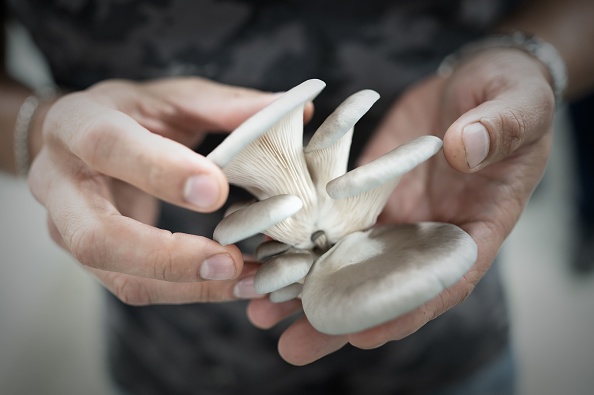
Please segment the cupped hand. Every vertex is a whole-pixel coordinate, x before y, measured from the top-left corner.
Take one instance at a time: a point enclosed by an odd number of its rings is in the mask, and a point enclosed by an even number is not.
[[[539,61],[517,49],[492,49],[475,55],[461,64],[448,76],[432,76],[409,89],[391,109],[372,138],[360,161],[365,163],[420,135],[434,134],[444,139],[443,152],[404,176],[387,203],[378,221],[385,223],[407,223],[423,221],[436,221],[456,224],[469,233],[478,245],[478,259],[470,271],[456,284],[420,307],[394,320],[362,332],[341,336],[330,336],[317,332],[305,318],[301,317],[284,332],[279,341],[279,352],[286,361],[298,365],[304,365],[335,351],[348,343],[360,348],[369,349],[409,336],[428,322],[464,300],[489,268],[503,242],[514,226],[544,171],[551,144],[554,99],[546,69]],[[300,302],[296,300],[276,305],[265,299],[252,301],[248,308],[248,316],[257,327],[268,328],[301,310]]]
[[[34,196],[47,208],[50,233],[55,241],[68,250],[112,292],[124,302],[132,304],[205,302],[234,299],[233,291],[239,277],[243,278],[251,273],[249,265],[245,267],[241,253],[235,246],[223,246],[205,237],[170,232],[153,227],[158,211],[157,199],[200,212],[213,212],[225,202],[228,192],[228,184],[225,176],[217,166],[189,148],[197,145],[207,131],[230,132],[247,118],[275,99],[275,95],[247,89],[228,86],[197,78],[173,78],[142,83],[114,80],[101,83],[81,92],[66,95],[53,104],[41,124],[42,144],[30,171],[29,184]]]

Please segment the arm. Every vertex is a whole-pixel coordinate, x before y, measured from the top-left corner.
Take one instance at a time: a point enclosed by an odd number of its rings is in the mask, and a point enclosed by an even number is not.
[[[8,76],[5,67],[5,61],[6,39],[5,34],[6,8],[3,0],[0,4],[0,23],[3,27],[0,30],[0,170],[13,173],[16,173],[13,146],[13,133],[17,114],[20,107],[23,102],[31,93],[29,89],[16,82]]]
[[[47,210],[49,232],[54,241],[74,255],[80,263],[122,301],[136,305],[159,303],[183,303],[231,300],[252,295],[240,281],[254,271],[255,266],[245,265],[240,250],[234,246],[222,246],[206,237],[170,232],[154,227],[158,209],[157,198],[199,212],[212,212],[224,203],[228,190],[227,179],[218,167],[189,148],[197,145],[205,133],[214,131],[229,132],[250,116],[276,98],[273,94],[215,83],[201,78],[186,77],[143,82],[123,81],[104,81],[83,91],[68,94],[51,103],[38,107],[29,128],[31,165],[28,182],[33,195]],[[14,172],[13,131],[19,108],[31,90],[13,81],[3,69],[0,78],[0,139],[2,170]]]
[[[478,259],[472,269],[455,285],[424,305],[394,320],[362,332],[341,336],[331,336],[319,333],[303,318],[288,328],[279,339],[279,351],[286,360],[297,365],[306,364],[333,352],[348,343],[363,349],[378,347],[387,342],[401,339],[412,334],[428,322],[464,300],[490,267],[504,241],[515,225],[544,171],[551,146],[554,103],[551,76],[540,61],[523,51],[511,48],[493,48],[474,53],[462,59],[448,76],[432,75],[409,89],[390,109],[364,152],[361,162],[367,162],[421,134],[434,133],[444,139],[444,152],[404,176],[385,207],[380,220],[389,223],[406,223],[424,221],[450,222],[458,225],[471,235],[479,247]],[[537,35],[555,46],[567,64],[570,80],[566,95],[569,99],[594,89],[594,55],[590,47],[594,37],[593,11],[594,1],[534,1],[504,22],[500,29],[520,30]],[[295,312],[300,307],[294,302],[274,306],[266,298],[251,302],[248,312],[250,319],[258,326],[267,328]]]
[[[568,85],[565,96],[569,99],[574,99],[591,91],[594,87],[594,51],[592,51],[592,42],[594,42],[594,2],[587,0],[545,0],[541,1],[533,0],[501,24],[500,29],[505,30],[518,30],[534,34],[552,44],[560,53],[566,64],[568,72]]]

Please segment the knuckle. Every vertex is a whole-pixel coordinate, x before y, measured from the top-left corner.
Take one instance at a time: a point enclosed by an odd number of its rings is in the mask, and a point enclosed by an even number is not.
[[[158,249],[156,253],[151,254],[151,267],[153,267],[153,278],[167,281],[176,282],[181,280],[184,276],[183,270],[182,270],[180,265],[176,265],[176,260],[170,251],[165,249]]]
[[[78,156],[91,166],[94,167],[106,160],[109,160],[115,147],[116,139],[116,124],[114,120],[106,116],[98,116],[88,123],[77,136],[78,137],[75,141],[74,151],[78,153]]]
[[[205,282],[203,283],[197,284],[195,291],[195,300],[202,302],[221,302],[227,300],[227,299],[220,289],[216,287],[210,282]]]
[[[95,229],[91,229],[87,226],[81,225],[69,232],[70,234],[67,244],[72,255],[83,265],[94,268],[101,269],[105,266],[106,258],[106,253],[104,247],[104,241],[100,234],[100,232]]]
[[[89,88],[89,91],[95,93],[105,93],[103,92],[111,93],[115,91],[119,91],[127,89],[135,84],[134,82],[122,79],[113,78],[115,79],[110,79],[96,83]]]
[[[511,108],[507,108],[498,113],[499,120],[498,121],[501,127],[501,133],[499,137],[500,140],[499,145],[502,151],[507,154],[516,150],[521,144],[526,131],[527,123],[523,114],[519,111]]]
[[[116,273],[111,279],[111,290],[118,299],[125,304],[135,306],[147,305],[152,303],[151,295],[143,284],[135,279],[129,276]]]

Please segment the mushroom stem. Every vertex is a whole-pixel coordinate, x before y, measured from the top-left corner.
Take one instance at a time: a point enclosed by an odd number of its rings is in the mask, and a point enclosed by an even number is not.
[[[314,232],[311,237],[312,242],[314,243],[316,247],[320,250],[322,254],[329,250],[331,246],[327,237],[324,231],[320,230],[315,232]]]

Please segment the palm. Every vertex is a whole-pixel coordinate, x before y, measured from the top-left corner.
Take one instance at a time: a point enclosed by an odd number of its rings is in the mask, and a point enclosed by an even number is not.
[[[424,305],[392,321],[362,332],[345,336],[330,336],[318,333],[304,317],[286,330],[279,342],[279,351],[286,360],[299,364],[308,363],[349,343],[364,349],[408,336],[429,321],[463,300],[474,288],[494,259],[503,241],[511,230],[542,174],[548,153],[551,133],[542,130],[542,138],[526,143],[506,158],[475,173],[465,173],[452,169],[451,162],[453,157],[465,155],[464,148],[445,137],[446,129],[463,114],[471,109],[485,105],[492,99],[488,92],[481,92],[480,85],[454,84],[453,88],[441,77],[432,77],[407,92],[388,114],[374,135],[359,162],[364,163],[374,159],[388,151],[421,135],[435,134],[444,139],[444,151],[404,176],[388,201],[378,221],[385,223],[405,223],[425,221],[447,222],[458,225],[471,235],[478,245],[478,259],[472,269],[455,285]],[[295,301],[276,307],[265,299],[252,302],[248,310],[249,317],[258,326],[269,327],[301,307]]]
[[[513,155],[476,173],[462,173],[455,170],[448,164],[443,154],[438,154],[426,163],[404,176],[389,200],[380,218],[379,222],[399,223],[433,221],[453,223],[462,227],[474,237],[480,248],[482,239],[496,237],[502,241],[507,236],[539,179],[546,160],[546,149],[535,150],[523,146]],[[394,108],[367,149],[364,157],[370,159],[419,135],[433,133],[442,138],[448,125],[466,111],[481,104],[479,95],[477,101],[463,104],[452,102],[451,98],[462,97],[454,92],[445,92],[445,83],[437,77],[433,77],[410,91]],[[497,251],[488,251],[488,262],[477,262],[485,270]],[[548,139],[542,139],[533,144],[548,145]]]

